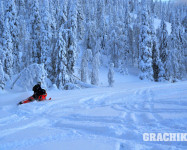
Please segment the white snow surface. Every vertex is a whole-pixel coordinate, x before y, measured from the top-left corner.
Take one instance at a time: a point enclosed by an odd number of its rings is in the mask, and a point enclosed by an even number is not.
[[[100,74],[100,87],[96,88],[83,89],[79,90],[61,91],[53,89],[47,91],[48,97],[52,97],[52,101],[36,102],[15,106],[18,102],[30,96],[33,91],[20,93],[12,92],[0,92],[0,150],[182,150],[187,149],[187,142],[143,142],[143,132],[153,133],[163,133],[167,132],[176,133],[187,133],[187,81],[172,83],[157,83],[146,81],[140,81],[137,76],[133,75],[131,70],[131,75],[121,75],[115,72],[115,80],[114,87],[108,87],[107,82],[107,70],[103,69]]]

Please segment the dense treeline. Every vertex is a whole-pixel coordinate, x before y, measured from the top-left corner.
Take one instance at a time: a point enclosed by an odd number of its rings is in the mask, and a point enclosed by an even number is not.
[[[8,80],[12,80],[14,74],[18,74],[28,67],[33,64],[44,64],[43,68],[52,84],[56,84],[58,88],[62,88],[68,83],[73,83],[77,77],[74,74],[76,65],[80,70],[80,80],[84,82],[90,82],[95,85],[99,85],[99,79],[98,75],[100,65],[110,66],[113,63],[115,69],[123,73],[128,74],[128,66],[131,65],[140,69],[140,79],[146,79],[154,81],[160,81],[167,80],[174,82],[183,78],[186,73],[185,62],[185,55],[187,47],[187,5],[183,3],[178,4],[172,1],[167,2],[148,0],[115,0],[0,0],[0,82],[0,86],[3,90]],[[155,29],[155,20],[161,19],[158,29]]]

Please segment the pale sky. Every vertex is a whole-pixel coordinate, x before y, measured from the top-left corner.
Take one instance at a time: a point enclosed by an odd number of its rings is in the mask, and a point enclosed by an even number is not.
[[[168,1],[170,0],[162,0],[161,1]],[[160,0],[158,0],[156,1],[160,1]],[[154,0],[155,2],[156,0]],[[173,1],[175,0],[171,0]]]
[[[187,2],[187,0],[172,0],[170,1],[178,2],[183,2],[183,3]],[[170,0],[161,0],[164,1],[168,1]]]
[[[170,1],[168,0],[161,0],[164,1]]]

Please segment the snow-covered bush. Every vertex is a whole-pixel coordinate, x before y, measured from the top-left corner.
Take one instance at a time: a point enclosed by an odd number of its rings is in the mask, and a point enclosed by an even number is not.
[[[79,89],[81,88],[77,85],[72,83],[66,83],[64,86],[65,91],[66,90],[70,90]]]
[[[75,84],[81,88],[96,88],[97,86],[87,83],[83,82],[79,80],[77,80],[76,79]]]
[[[47,73],[46,72],[44,68],[44,64],[33,64],[29,66],[21,71],[17,77],[18,78],[15,78],[11,88],[14,89],[16,88],[22,90],[31,90],[34,85],[38,82],[41,82],[42,83],[42,87],[45,88],[46,86]]]
[[[109,68],[108,77],[108,82],[110,87],[112,87],[114,83],[114,65],[115,64],[111,63]]]

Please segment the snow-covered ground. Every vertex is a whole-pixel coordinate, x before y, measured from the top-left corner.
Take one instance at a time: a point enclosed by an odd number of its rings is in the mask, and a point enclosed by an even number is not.
[[[23,93],[9,92],[0,94],[0,150],[75,150],[182,150],[187,149],[187,142],[144,142],[142,135],[145,132],[151,133],[166,132],[177,133],[187,133],[187,81],[180,82],[172,84],[170,83],[156,83],[145,81],[140,81],[137,76],[131,75],[127,76],[123,76],[119,74],[115,73],[115,85],[113,88],[107,87],[106,74],[105,70],[100,74],[102,87],[94,88],[68,91],[48,90],[48,97],[52,97],[52,101],[37,102],[16,106],[19,101],[31,95],[32,91]]]

